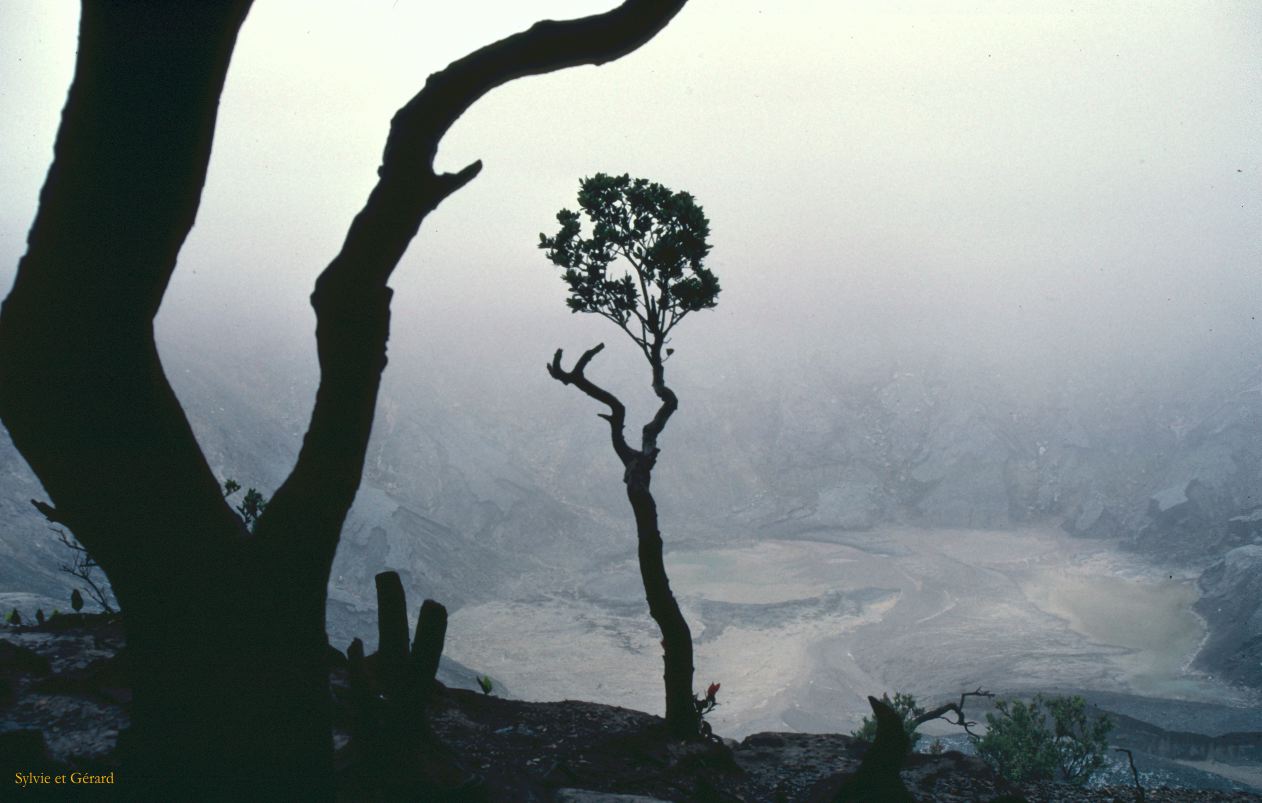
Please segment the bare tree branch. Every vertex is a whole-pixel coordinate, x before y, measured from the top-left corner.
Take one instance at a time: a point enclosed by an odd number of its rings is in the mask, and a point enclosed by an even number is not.
[[[109,615],[115,612],[110,596],[95,580],[95,571],[100,567],[95,559],[81,543],[63,528],[73,529],[61,514],[50,505],[35,499],[30,499],[32,504],[53,526],[48,527],[57,535],[59,543],[71,551],[71,563],[59,563],[59,570],[74,577],[86,584],[89,596]]]
[[[475,51],[428,78],[423,89],[394,115],[374,190],[351,225],[341,251],[319,277],[311,300],[317,316],[317,338],[321,380],[307,433],[293,471],[275,494],[254,532],[261,537],[299,538],[308,546],[323,545],[311,554],[329,564],[342,524],[359,487],[382,372],[386,363],[390,293],[386,283],[427,214],[477,175],[482,165],[476,161],[455,174],[435,174],[433,164],[438,145],[449,128],[473,103],[494,88],[519,77],[541,74],[580,64],[601,64],[629,53],[652,38],[682,7],[685,0],[628,0],[610,12],[570,21],[542,21],[524,31]]]
[[[975,691],[962,693],[958,703],[948,703],[928,711],[911,720],[912,729],[934,719],[942,719],[951,724],[960,726],[971,735],[977,735],[971,729],[977,722],[966,719],[963,708],[967,697],[973,696],[989,698],[993,698],[995,694],[978,687]],[[953,720],[948,717],[949,713],[954,713],[957,718]]]
[[[1136,799],[1137,803],[1145,803],[1146,799],[1145,791],[1139,780],[1139,775],[1134,760],[1133,754],[1131,750],[1123,748],[1113,748],[1117,752],[1124,753],[1128,759],[1130,769],[1133,777],[1133,781],[1136,791]]]
[[[592,398],[606,405],[610,412],[599,416],[609,422],[614,450],[625,466],[637,458],[639,454],[627,444],[624,433],[626,411],[625,406],[614,394],[600,387],[585,377],[584,370],[588,364],[605,346],[601,343],[584,352],[571,371],[566,371],[561,367],[562,349],[556,349],[552,363],[547,366],[548,373],[563,384],[575,386]]]
[[[385,150],[381,175],[394,169],[429,171],[441,137],[468,108],[489,91],[516,78],[544,74],[569,67],[588,64],[599,65],[623,57],[651,39],[683,8],[685,0],[629,0],[609,12],[574,20],[537,22],[532,28],[475,51],[428,78],[424,89],[395,115]]]
[[[72,556],[70,564],[63,563],[59,565],[60,571],[70,575],[85,584],[88,595],[106,614],[114,614],[115,610],[111,602],[109,593],[95,581],[95,571],[100,567],[88,551],[64,530],[58,527],[50,527],[58,536],[59,542],[71,551]]]

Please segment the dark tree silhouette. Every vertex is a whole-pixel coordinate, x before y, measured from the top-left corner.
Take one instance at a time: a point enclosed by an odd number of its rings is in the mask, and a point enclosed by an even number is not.
[[[441,138],[458,117],[486,92],[515,78],[619,58],[652,38],[682,7],[684,0],[629,0],[610,12],[572,21],[545,21],[466,56],[433,75],[392,120],[375,188],[351,224],[341,250],[318,278],[312,300],[321,377],[311,418],[295,467],[249,530],[228,505],[164,374],[155,344],[153,322],[200,202],[226,69],[250,2],[153,3],[83,2],[77,62],[37,215],[0,321],[0,417],[52,500],[51,518],[71,530],[108,575],[125,618],[133,686],[132,727],[121,744],[127,797],[162,799],[214,798],[320,800],[333,795],[325,600],[329,572],[345,516],[358,489],[387,347],[391,273],[428,213],[478,174],[480,161],[452,174],[435,172],[432,162]],[[131,504],[134,489],[145,489],[146,505]]]
[[[63,529],[53,527],[59,542],[69,551],[70,563],[59,564],[60,571],[70,575],[83,584],[83,588],[106,615],[115,614],[108,583],[103,580],[99,582],[95,572],[99,567],[95,560],[77,540]],[[72,591],[72,603],[74,593],[79,593],[79,588]]]
[[[692,693],[693,655],[690,629],[669,586],[655,501],[650,489],[651,475],[659,453],[658,438],[678,405],[677,397],[664,381],[664,364],[674,350],[667,348],[670,333],[689,312],[715,307],[720,288],[717,278],[702,264],[710,249],[708,221],[692,196],[644,180],[598,174],[581,182],[578,203],[591,224],[592,236],[583,238],[579,213],[563,209],[556,215],[562,229],[553,237],[540,234],[540,245],[550,261],[561,268],[570,292],[567,302],[572,311],[599,314],[619,326],[636,344],[651,365],[653,390],[661,403],[655,415],[642,429],[640,448],[633,448],[624,437],[626,407],[616,396],[585,377],[586,366],[605,347],[602,343],[585,352],[569,372],[561,368],[562,351],[558,348],[547,371],[561,383],[574,386],[609,408],[599,416],[609,422],[614,450],[624,466],[624,480],[637,527],[639,565],[649,609],[662,634],[667,727],[673,735],[689,739],[700,734],[700,700]],[[622,261],[631,269],[618,276],[610,271]]]
[[[905,758],[910,751],[910,740],[901,715],[888,703],[869,695],[868,699],[876,721],[875,736],[854,774],[836,776],[820,783],[807,795],[809,803],[911,803],[915,799],[907,790],[899,774]]]

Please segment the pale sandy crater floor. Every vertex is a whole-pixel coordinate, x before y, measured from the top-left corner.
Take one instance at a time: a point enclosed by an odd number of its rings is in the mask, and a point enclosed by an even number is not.
[[[1109,691],[1245,706],[1257,701],[1186,667],[1205,633],[1202,621],[1190,609],[1197,596],[1194,577],[1144,563],[1134,556],[1045,527],[1011,531],[885,529],[869,533],[823,534],[820,540],[749,541],[729,547],[667,553],[670,578],[694,632],[698,688],[721,681],[720,706],[709,718],[718,733],[736,738],[762,730],[847,732],[867,709],[866,695],[898,689],[935,701],[980,686],[1003,692],[1065,689]],[[658,713],[662,710],[659,636],[646,611],[633,558],[558,587],[557,580],[542,581],[537,595],[459,609],[449,622],[447,655],[499,680],[508,694],[530,700],[586,699]]]

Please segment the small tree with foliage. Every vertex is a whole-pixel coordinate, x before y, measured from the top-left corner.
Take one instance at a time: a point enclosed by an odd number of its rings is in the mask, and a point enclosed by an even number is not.
[[[922,736],[916,730],[920,723],[916,719],[925,713],[924,709],[918,705],[916,699],[913,695],[901,692],[896,692],[892,701],[887,693],[882,694],[881,700],[888,705],[902,718],[908,739],[908,752],[914,752],[917,743]],[[871,742],[875,739],[877,731],[877,722],[874,716],[864,715],[859,728],[850,733],[853,738]]]
[[[243,523],[249,531],[253,532],[257,523],[267,506],[268,500],[261,492],[251,486],[246,491],[242,500],[235,508]],[[223,485],[225,499],[230,497],[241,489],[241,485],[234,479],[228,478]]]
[[[968,697],[994,698],[994,694],[979,687],[975,690],[962,692],[957,702],[947,702],[927,711],[919,705],[914,695],[896,691],[892,701],[887,693],[883,693],[881,701],[901,718],[907,738],[907,752],[912,753],[921,736],[916,729],[927,722],[940,719],[963,728],[969,735],[976,736],[971,729],[977,723],[966,718],[964,710]],[[878,730],[878,720],[873,716],[865,715],[858,729],[850,734],[854,738],[874,743]],[[940,741],[935,740],[936,752],[941,752],[944,748]]]
[[[1043,702],[1053,716],[1054,740],[1057,750],[1057,767],[1061,777],[1071,783],[1079,785],[1084,783],[1103,766],[1108,737],[1114,726],[1112,719],[1103,714],[1092,720],[1087,716],[1085,700],[1081,696],[1063,697],[1046,698]]]
[[[568,305],[573,312],[597,314],[611,321],[631,338],[651,366],[652,387],[661,404],[652,419],[643,427],[639,449],[630,445],[624,434],[626,408],[616,396],[588,379],[583,371],[603,346],[603,342],[585,352],[569,372],[561,367],[562,351],[558,348],[547,371],[561,383],[574,385],[609,409],[599,416],[609,422],[613,447],[624,468],[623,478],[637,526],[639,563],[649,609],[662,634],[667,727],[674,736],[695,737],[700,731],[701,717],[692,688],[693,673],[691,633],[670,588],[664,562],[655,501],[650,491],[651,474],[659,453],[658,438],[678,405],[676,394],[665,383],[664,364],[674,351],[666,346],[671,333],[687,314],[716,306],[720,287],[716,276],[702,264],[710,250],[708,220],[691,195],[645,180],[599,173],[581,181],[578,199],[582,214],[563,208],[556,217],[562,228],[552,238],[541,233],[539,246],[559,269],[569,289]],[[583,236],[581,217],[590,221],[590,235]]]
[[[1000,774],[1014,782],[1057,779],[1076,785],[1082,785],[1103,765],[1108,735],[1113,727],[1112,720],[1103,714],[1092,721],[1087,714],[1084,700],[1080,696],[1047,698],[1037,694],[1029,704],[1019,700],[996,700],[997,714],[986,714],[987,730],[985,735],[971,737],[978,753]]]

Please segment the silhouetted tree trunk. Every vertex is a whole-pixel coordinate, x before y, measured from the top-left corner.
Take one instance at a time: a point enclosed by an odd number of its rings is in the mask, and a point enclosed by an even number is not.
[[[457,757],[443,747],[426,725],[425,712],[434,688],[445,637],[447,614],[445,607],[429,598],[422,603],[411,651],[407,639],[406,597],[398,573],[390,571],[377,574],[379,648],[376,654],[365,658],[362,643],[356,638],[347,654],[353,704],[351,741],[348,747],[353,765],[355,798],[375,800],[463,799],[479,785],[476,776],[470,776]]]
[[[682,6],[684,0],[630,0],[609,13],[574,21],[546,22],[468,55],[434,76],[393,118],[377,184],[312,294],[321,378],[310,423],[296,465],[250,533],[227,504],[161,367],[152,324],[201,200],[222,84],[250,0],[197,3],[84,2],[76,70],[26,253],[0,317],[0,417],[52,500],[51,517],[69,528],[106,571],[124,613],[134,694],[133,726],[124,743],[126,766],[119,780],[123,795],[144,798],[329,799],[333,792],[324,610],[328,578],[342,523],[358,489],[382,371],[389,328],[390,274],[428,213],[478,174],[480,162],[453,174],[435,174],[431,161],[449,126],[481,95],[513,78],[617,58],[650,39]]]
[[[650,614],[662,632],[667,729],[678,738],[695,738],[699,733],[700,716],[693,695],[693,648],[690,629],[671,590],[664,563],[663,544],[659,528],[656,504],[650,489],[652,470],[658,455],[657,440],[678,405],[677,397],[665,383],[660,341],[648,353],[653,372],[653,388],[661,403],[653,419],[643,429],[640,449],[632,448],[625,439],[625,406],[615,395],[591,382],[584,374],[585,366],[605,347],[601,343],[584,353],[570,372],[561,368],[562,351],[558,349],[548,369],[550,374],[564,384],[572,384],[609,408],[609,413],[600,415],[609,422],[613,447],[624,466],[624,482],[637,526],[638,560]]]
[[[667,726],[673,735],[683,738],[693,738],[699,734],[699,718],[693,694],[693,648],[690,629],[671,590],[664,564],[663,543],[658,526],[655,500],[650,492],[648,470],[628,471],[627,494],[636,520],[638,543],[638,561],[650,613],[662,633]]]

